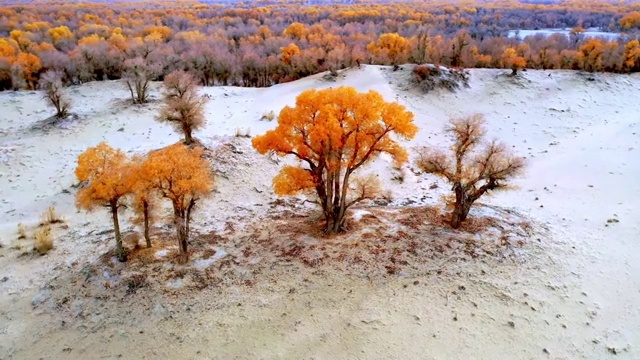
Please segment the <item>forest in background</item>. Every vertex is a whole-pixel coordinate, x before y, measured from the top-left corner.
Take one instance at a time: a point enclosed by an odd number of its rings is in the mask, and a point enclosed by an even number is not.
[[[640,70],[640,2],[568,1],[553,4],[527,3],[506,0],[490,2],[469,1],[383,2],[360,1],[347,4],[323,4],[311,5],[307,2],[261,1],[230,4],[173,1],[96,3],[34,2],[0,7],[0,89],[36,89],[42,74],[49,70],[60,73],[65,83],[75,84],[96,80],[131,78],[147,80],[161,80],[174,70],[187,70],[203,85],[268,86],[301,78],[312,74],[365,64],[397,65],[404,63],[431,63],[457,68],[502,68],[565,69],[616,72],[635,72]],[[506,36],[511,29],[572,28],[570,37],[561,34],[530,36],[522,40]],[[586,28],[621,33],[617,41],[583,36]]]

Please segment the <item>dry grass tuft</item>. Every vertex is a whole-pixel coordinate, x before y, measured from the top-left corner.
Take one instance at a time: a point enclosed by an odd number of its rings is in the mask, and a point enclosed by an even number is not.
[[[37,252],[42,255],[46,254],[50,250],[53,248],[53,238],[51,233],[51,229],[48,225],[37,229],[34,234],[34,247]]]
[[[62,223],[63,221],[62,217],[59,216],[56,212],[55,206],[49,206],[41,216],[40,226],[41,226],[58,223]]]
[[[272,121],[274,120],[276,116],[274,111],[272,110],[267,112],[266,112],[262,114],[261,120],[266,121]]]
[[[241,128],[237,128],[235,133],[235,137],[251,138],[250,132],[250,128],[243,129]]]
[[[19,240],[26,239],[27,237],[26,227],[24,224],[20,223],[17,225],[18,231],[18,238]]]

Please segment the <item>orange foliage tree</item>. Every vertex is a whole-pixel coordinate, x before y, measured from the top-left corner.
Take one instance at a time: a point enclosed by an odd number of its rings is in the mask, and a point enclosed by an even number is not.
[[[144,163],[149,159],[146,157],[133,157],[132,164],[130,173],[131,177],[131,206],[135,215],[131,220],[133,224],[142,225],[144,237],[148,248],[152,247],[149,230],[156,217],[155,215],[158,204],[157,190],[153,188],[153,173],[145,170],[153,169]]]
[[[40,59],[36,56],[32,54],[26,53],[20,53],[17,57],[14,66],[19,66],[20,74],[25,82],[28,89],[35,89],[37,81],[37,76],[42,67]]]
[[[602,58],[605,50],[605,46],[601,40],[595,38],[591,38],[584,44],[579,48],[578,57],[579,63],[580,61],[581,68],[587,71],[592,72],[600,70],[602,66]]]
[[[408,161],[408,153],[395,141],[395,137],[411,140],[419,130],[413,122],[413,114],[397,103],[385,101],[378,92],[358,93],[352,86],[332,89],[304,91],[297,98],[295,107],[286,107],[280,112],[277,127],[253,139],[253,146],[262,154],[273,151],[280,156],[294,155],[300,162],[300,166],[285,166],[273,182],[275,192],[280,195],[291,195],[304,191],[315,190],[321,204],[325,220],[325,233],[334,233],[344,230],[345,213],[348,208],[358,202],[371,197],[371,188],[376,188],[369,182],[357,182],[356,195],[350,198],[349,193],[353,172],[382,153],[388,153],[398,165]]]
[[[629,71],[640,71],[640,41],[636,40],[632,40],[625,45],[624,58],[624,67]]]
[[[512,71],[512,75],[517,75],[517,71],[525,67],[526,65],[526,60],[521,56],[519,56],[515,48],[511,47],[507,47],[504,51],[502,55],[501,60],[504,68],[510,68]]]
[[[75,172],[77,179],[86,184],[78,192],[76,196],[76,203],[78,208],[91,211],[100,206],[106,206],[111,212],[115,234],[116,246],[116,256],[121,261],[126,261],[127,255],[122,243],[118,217],[118,211],[122,204],[122,200],[131,190],[129,171],[130,161],[122,151],[112,148],[107,143],[103,142],[94,147],[90,147],[78,157],[78,164]]]
[[[442,177],[452,184],[455,198],[450,223],[453,228],[458,228],[467,217],[473,203],[488,191],[506,189],[506,182],[523,171],[524,167],[524,159],[510,154],[506,146],[494,141],[479,149],[486,132],[484,116],[477,114],[465,118],[452,119],[446,130],[453,140],[452,154],[447,154],[440,150],[426,147],[419,149],[416,164],[422,171]]]
[[[207,98],[198,94],[198,89],[197,82],[191,74],[183,71],[174,71],[166,77],[165,82],[164,104],[157,119],[160,121],[168,122],[174,125],[176,129],[184,134],[184,141],[186,145],[190,145],[193,141],[192,131],[202,128],[205,124],[204,108]]]
[[[396,33],[387,33],[380,35],[377,41],[371,43],[367,46],[367,50],[371,53],[377,56],[382,57],[386,56],[389,60],[391,64],[395,66],[398,65],[399,61],[406,57],[410,49],[410,41]]]
[[[166,148],[150,153],[144,163],[142,172],[147,173],[153,188],[157,189],[162,197],[171,201],[174,215],[174,223],[177,233],[179,251],[181,264],[188,261],[188,243],[191,217],[196,203],[211,192],[213,188],[213,175],[210,165],[203,157],[203,149],[199,147],[191,149],[182,144],[176,144]]]

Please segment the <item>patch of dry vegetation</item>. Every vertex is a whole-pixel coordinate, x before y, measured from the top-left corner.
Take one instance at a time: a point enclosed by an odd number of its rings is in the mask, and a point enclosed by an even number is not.
[[[50,226],[44,226],[38,228],[34,233],[34,248],[39,254],[43,255],[48,253],[53,247],[53,238]]]
[[[265,112],[262,115],[261,120],[266,121],[273,121],[276,117],[276,115],[274,111],[272,109],[271,111]]]
[[[250,132],[250,128],[237,128],[235,132],[235,137],[249,138],[251,137]]]
[[[49,206],[43,213],[41,216],[40,222],[40,226],[44,226],[52,224],[60,223],[64,222],[62,218],[56,211],[55,206]]]
[[[461,69],[446,68],[441,66],[433,65],[418,65],[413,68],[411,82],[420,88],[422,92],[427,93],[438,88],[446,89],[452,92],[456,91],[461,87],[469,87],[469,73],[467,70]]]
[[[18,239],[21,240],[25,239],[27,238],[27,234],[26,227],[23,223],[19,223],[17,226],[18,235]]]

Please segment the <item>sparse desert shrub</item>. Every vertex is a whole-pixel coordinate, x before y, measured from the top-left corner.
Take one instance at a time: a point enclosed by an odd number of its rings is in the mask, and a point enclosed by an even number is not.
[[[150,82],[159,74],[161,69],[156,65],[141,57],[137,57],[135,58],[124,61],[124,68],[123,77],[130,92],[131,98],[134,104],[142,104],[147,102],[148,98]]]
[[[53,248],[53,239],[50,226],[45,226],[37,229],[34,234],[34,248],[39,254],[43,255]]]
[[[275,118],[275,113],[272,109],[271,111],[265,112],[262,115],[261,120],[266,121],[273,121]]]
[[[425,94],[437,88],[442,88],[454,92],[462,86],[469,87],[469,72],[463,69],[455,69],[432,65],[419,65],[413,68],[413,75],[412,82],[417,85]]]
[[[26,239],[27,237],[26,227],[24,224],[20,223],[17,225],[18,233],[18,239]]]
[[[40,79],[39,85],[45,92],[45,97],[56,110],[56,117],[61,119],[67,116],[72,104],[70,99],[68,97],[63,88],[62,77],[62,73],[57,71],[49,70],[42,75]]]
[[[246,129],[241,128],[237,128],[235,132],[235,137],[251,138],[250,132],[250,128],[244,128]]]
[[[354,172],[383,152],[392,157],[397,165],[408,161],[408,154],[395,140],[399,138],[412,139],[419,129],[413,122],[413,114],[397,103],[386,102],[380,94],[374,91],[359,94],[353,87],[340,87],[332,89],[303,91],[297,98],[295,107],[285,107],[279,114],[277,128],[253,139],[253,145],[262,155],[274,150],[278,156],[292,155],[301,161],[299,166],[285,166],[274,179],[273,186],[278,195],[291,195],[304,192],[317,194],[324,214],[326,233],[336,233],[344,230],[346,210],[358,202],[372,197],[375,186],[372,179],[356,181]]]
[[[193,142],[192,131],[202,128],[205,124],[204,107],[208,98],[198,95],[198,88],[196,79],[190,74],[184,71],[174,71],[166,77],[164,83],[166,89],[164,95],[164,105],[157,118],[159,121],[168,122],[184,134],[185,144],[189,145]]]
[[[481,114],[476,114],[468,117],[451,119],[446,131],[453,139],[452,153],[448,154],[441,150],[425,147],[418,150],[418,158],[415,163],[422,171],[442,177],[452,184],[455,197],[450,223],[453,228],[458,228],[467,217],[471,207],[476,200],[489,191],[508,189],[507,181],[522,173],[525,164],[523,158],[511,155],[504,144],[493,141],[485,145],[483,139],[486,133],[485,120]]]
[[[43,213],[41,216],[40,226],[52,224],[59,223],[63,222],[62,218],[57,214],[55,206],[49,206]]]

